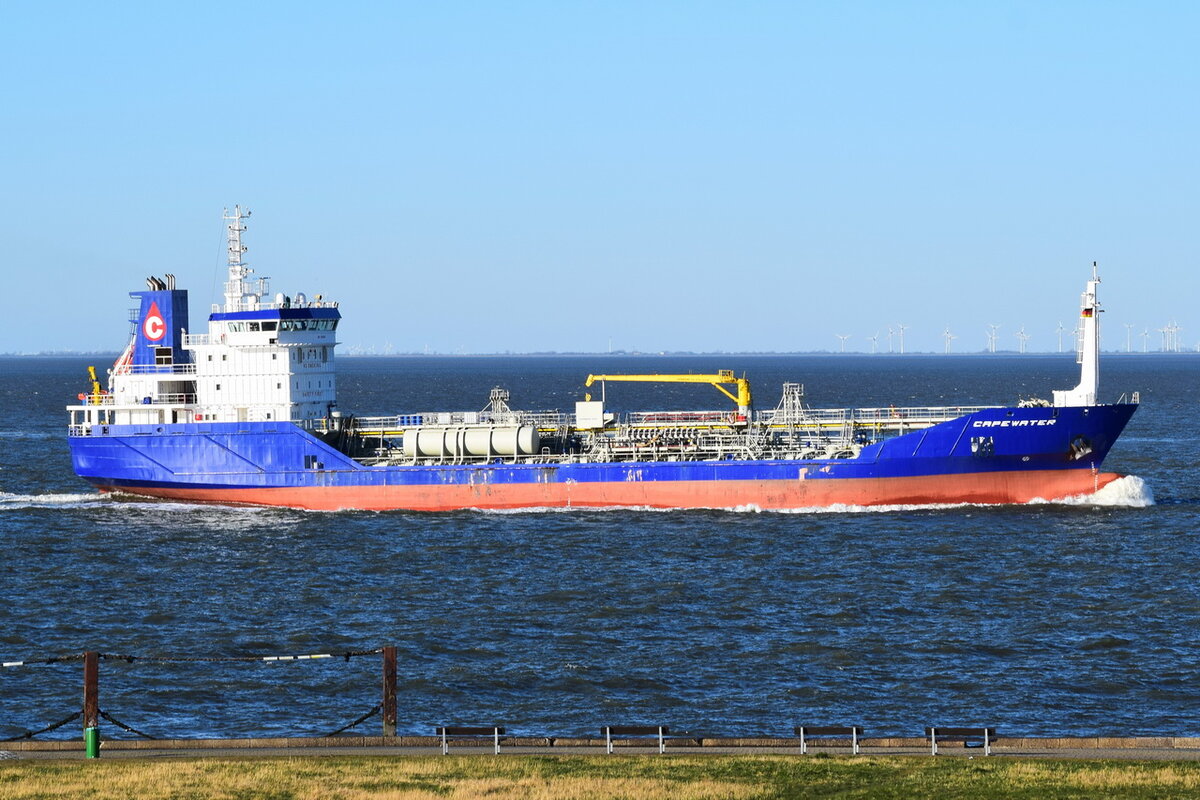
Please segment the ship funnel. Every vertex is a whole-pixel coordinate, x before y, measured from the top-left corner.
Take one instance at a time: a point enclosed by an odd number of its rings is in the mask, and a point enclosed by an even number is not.
[[[1081,299],[1081,308],[1079,324],[1080,336],[1077,346],[1077,360],[1081,367],[1079,384],[1072,390],[1057,390],[1053,392],[1055,406],[1061,407],[1072,406],[1091,406],[1097,403],[1099,375],[1099,316],[1101,309],[1097,297],[1099,279],[1095,262],[1093,262],[1093,276],[1087,283]]]

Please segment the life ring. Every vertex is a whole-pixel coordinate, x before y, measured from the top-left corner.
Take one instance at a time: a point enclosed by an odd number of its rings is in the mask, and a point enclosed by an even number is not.
[[[203,414],[197,412],[194,416],[195,421],[202,421],[203,419]]]

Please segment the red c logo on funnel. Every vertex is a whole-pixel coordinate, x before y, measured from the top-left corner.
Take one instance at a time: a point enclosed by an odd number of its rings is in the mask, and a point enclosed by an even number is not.
[[[162,317],[156,302],[153,302],[142,324],[142,330],[145,337],[151,341],[158,341],[162,339],[166,331],[165,322]]]

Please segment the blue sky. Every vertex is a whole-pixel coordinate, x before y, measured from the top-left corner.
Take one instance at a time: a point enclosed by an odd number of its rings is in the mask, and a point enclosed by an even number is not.
[[[837,350],[836,333],[850,334],[846,349],[870,350],[867,337],[904,322],[907,350],[940,350],[947,325],[960,352],[983,350],[987,323],[1000,323],[999,347],[1014,350],[1023,325],[1032,350],[1056,350],[1058,322],[1071,328],[1092,260],[1100,261],[1108,348],[1124,348],[1126,322],[1152,333],[1174,319],[1191,347],[1200,341],[1197,284],[1200,5],[1185,3],[798,3],[479,3],[13,4],[0,5],[0,59],[4,80],[2,225],[9,304],[0,353],[121,347],[127,334],[127,296],[149,274],[173,272],[192,293],[193,327],[199,330],[224,277],[222,207],[251,207],[248,261],[281,292],[322,292],[343,304],[341,339],[348,347],[443,352],[658,350]]]

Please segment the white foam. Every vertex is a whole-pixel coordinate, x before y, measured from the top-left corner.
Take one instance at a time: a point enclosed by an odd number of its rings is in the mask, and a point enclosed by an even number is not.
[[[886,513],[914,511],[946,510],[951,509],[981,507],[989,507],[985,504],[965,503],[932,503],[928,504],[885,504],[868,506],[847,504],[835,504],[828,506],[770,510],[774,513],[799,514],[839,513]]]
[[[1050,501],[1035,499],[1030,503],[1044,503],[1073,506],[1093,506],[1143,508],[1156,504],[1151,490],[1142,477],[1131,475],[1118,478],[1095,492]]]
[[[239,511],[245,513],[259,513],[270,509],[264,507],[203,504],[159,500],[142,496],[121,493],[37,494],[14,494],[0,491],[0,512],[37,508],[73,509],[84,508],[96,508],[123,511],[151,511],[156,514],[211,513],[215,506],[226,511]]]
[[[96,505],[109,502],[103,495],[90,493],[72,494],[51,494],[29,495],[0,492],[0,511],[16,510],[28,508],[73,508]]]

